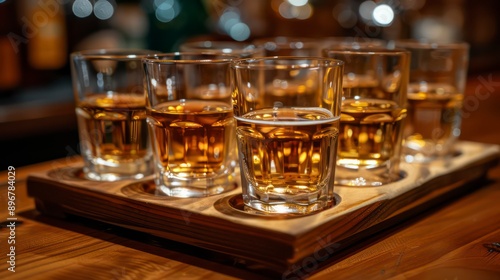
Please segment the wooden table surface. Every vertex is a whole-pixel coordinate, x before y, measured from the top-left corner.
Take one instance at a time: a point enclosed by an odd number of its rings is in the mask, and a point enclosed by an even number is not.
[[[34,201],[26,194],[26,178],[30,173],[50,169],[73,159],[65,159],[23,167],[15,167],[15,216],[21,223],[14,228],[4,227],[9,224],[7,171],[2,172],[0,179],[0,221],[5,221],[0,229],[0,279],[264,279],[269,277],[206,250],[79,218],[59,219],[42,215],[35,209]],[[429,210],[395,227],[378,234],[363,242],[345,250],[319,265],[313,264],[301,270],[301,274],[283,279],[476,279],[500,279],[500,247],[496,248],[493,244],[500,241],[500,166],[495,166],[473,192],[451,199],[444,204]],[[485,73],[478,75],[471,75],[468,82],[461,139],[500,145],[500,73]],[[15,272],[9,271],[9,261],[15,253]]]

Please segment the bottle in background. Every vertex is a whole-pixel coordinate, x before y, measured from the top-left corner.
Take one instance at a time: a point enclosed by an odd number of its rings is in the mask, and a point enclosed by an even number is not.
[[[52,70],[59,69],[65,66],[67,62],[68,53],[67,48],[66,23],[64,7],[59,3],[62,1],[38,0],[23,0],[21,9],[23,17],[22,20],[24,26],[25,34],[28,39],[27,46],[27,60],[30,66],[39,70]]]
[[[9,95],[18,88],[21,82],[21,53],[17,47],[10,38],[15,34],[20,32],[20,28],[17,22],[16,2],[12,0],[8,0],[6,1],[0,1],[0,18],[2,22],[0,25],[0,97]]]

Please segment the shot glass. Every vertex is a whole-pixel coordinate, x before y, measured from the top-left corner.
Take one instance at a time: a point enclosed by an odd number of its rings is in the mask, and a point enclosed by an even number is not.
[[[228,54],[240,57],[241,58],[248,58],[260,56],[263,56],[264,52],[263,48],[250,43],[241,42],[235,41],[214,41],[207,40],[203,41],[196,41],[186,42],[180,45],[180,52],[199,52],[213,54]]]
[[[345,62],[343,85],[338,158],[337,162],[336,183],[340,185],[353,186],[379,186],[399,180],[402,176],[400,170],[400,159],[402,146],[404,123],[407,114],[406,99],[409,71],[410,53],[404,50],[394,50],[368,48],[356,50],[330,49],[323,50],[323,54],[327,57],[341,60]]]
[[[269,57],[261,58],[235,60],[232,65],[234,78],[233,105],[235,117],[243,201],[249,211],[268,214],[309,214],[331,207],[334,202],[334,191],[335,163],[339,130],[340,110],[340,99],[342,91],[342,80],[343,62],[334,59],[310,57]]]
[[[146,103],[144,85],[144,76],[140,59],[155,52],[147,50],[108,50],[102,49],[77,52],[71,53],[71,67],[73,87],[76,104],[76,113],[78,124],[81,154],[84,162],[83,173],[87,179],[99,181],[113,181],[127,179],[139,179],[152,174],[152,155],[146,121]]]
[[[461,111],[466,83],[469,54],[469,45],[463,42],[459,43],[441,44],[421,42],[412,40],[395,41],[395,46],[406,49],[411,52],[410,80],[408,90],[408,120],[405,133],[404,157],[407,162],[429,162],[440,158],[451,157],[455,152],[455,144],[461,133]]]
[[[203,197],[218,194],[235,188],[235,122],[231,102],[231,92],[230,63],[234,56],[182,52],[165,54],[142,60],[146,76],[147,94],[147,119],[153,144],[155,182],[158,194],[177,197]]]

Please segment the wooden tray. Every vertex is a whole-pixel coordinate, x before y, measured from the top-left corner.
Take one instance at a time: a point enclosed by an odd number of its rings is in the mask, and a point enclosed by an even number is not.
[[[475,185],[469,183],[486,176],[488,170],[499,162],[500,146],[470,142],[460,142],[458,148],[460,152],[455,157],[425,165],[403,163],[402,168],[407,176],[398,182],[379,187],[335,187],[337,203],[334,207],[312,215],[300,217],[267,217],[243,211],[239,187],[227,193],[204,198],[172,198],[155,194],[155,188],[152,178],[136,181],[125,181],[109,183],[95,183],[82,178],[80,164],[61,166],[45,172],[30,175],[27,182],[28,194],[35,198],[37,209],[44,214],[61,217],[70,214],[108,223],[226,254],[244,261],[260,264],[273,271],[281,273],[289,272],[304,266],[314,266],[353,244],[457,195],[474,189]]]

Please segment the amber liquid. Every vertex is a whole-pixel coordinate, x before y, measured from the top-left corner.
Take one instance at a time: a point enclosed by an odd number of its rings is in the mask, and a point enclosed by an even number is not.
[[[231,155],[234,150],[234,123],[232,107],[226,103],[214,101],[181,100],[161,103],[148,112],[148,121],[153,139],[156,161],[156,165],[161,175],[159,185],[170,187],[197,188],[203,189],[211,186],[209,180],[215,180],[232,172],[231,161]],[[195,181],[199,179],[203,181]],[[195,194],[185,195],[190,196]]]
[[[145,98],[139,95],[113,93],[109,95],[105,94],[97,94],[81,101],[77,105],[76,111],[78,122],[82,153],[85,159],[89,163],[88,170],[92,179],[107,179],[99,177],[112,172],[116,178],[127,177],[140,178],[150,173],[149,159],[151,155],[146,121]]]
[[[333,194],[333,186],[337,141],[339,126],[339,117],[334,117],[327,109],[317,108],[275,108],[254,111],[237,118],[237,131],[244,200],[247,205],[266,212],[306,212],[324,207],[331,201]]]
[[[341,120],[336,182],[341,185],[364,186],[378,186],[399,179],[399,159],[401,151],[404,121],[407,113],[406,108],[394,101],[402,98],[400,77],[388,75],[380,79],[367,75],[353,77],[344,77],[343,90],[343,99],[341,107]]]
[[[398,150],[397,146],[400,145],[403,120],[406,115],[406,110],[401,108],[391,101],[370,99],[359,101],[350,99],[343,101],[340,128],[341,132],[339,140],[339,164],[345,166],[357,165],[362,166],[379,166],[384,164],[395,156],[396,151]]]
[[[462,104],[463,95],[456,92],[454,88],[450,86],[435,84],[428,84],[424,90],[417,85],[410,86],[408,96],[409,107],[408,112],[408,123],[406,129],[405,153],[412,154],[420,153],[424,156],[431,157],[437,155],[443,155],[449,152],[453,144],[460,134],[460,127],[461,117],[460,112]]]

